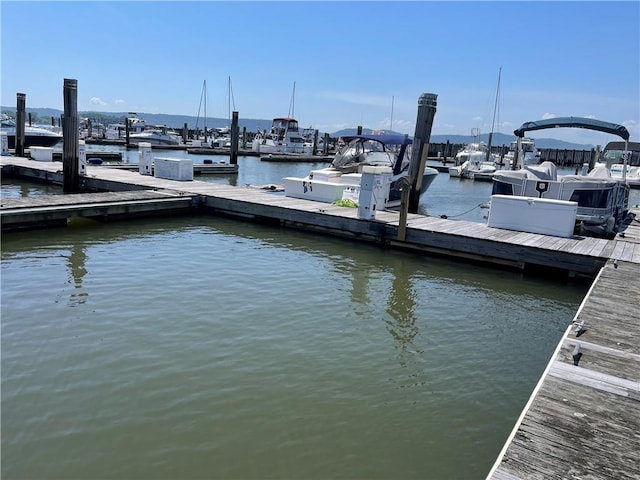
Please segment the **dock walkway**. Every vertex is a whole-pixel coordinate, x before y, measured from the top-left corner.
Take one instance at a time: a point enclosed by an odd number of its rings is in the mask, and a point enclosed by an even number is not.
[[[572,325],[566,331],[545,372],[488,477],[492,480],[540,479],[640,479],[640,278],[638,266],[625,262],[609,262],[600,272],[580,307]]]
[[[463,259],[504,265],[522,269],[533,268],[550,269],[593,278],[610,258],[640,264],[640,227],[629,228],[624,238],[619,236],[612,240],[579,236],[565,238],[493,228],[480,223],[409,214],[407,218],[406,238],[398,241],[399,213],[392,211],[377,211],[374,219],[358,219],[357,210],[325,203],[287,197],[271,189],[229,186],[199,181],[177,181],[161,179],[132,172],[96,166],[87,166],[87,175],[81,177],[82,188],[86,191],[166,190],[198,198],[198,208],[203,212],[247,218],[304,230],[357,239],[390,247]],[[0,162],[4,173],[62,184],[61,162],[37,162],[29,159],[3,156]],[[0,218],[4,218],[4,211],[12,207],[12,199],[3,199]]]

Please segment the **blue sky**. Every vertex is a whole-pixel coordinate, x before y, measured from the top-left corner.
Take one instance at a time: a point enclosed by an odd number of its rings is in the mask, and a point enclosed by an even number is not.
[[[414,134],[418,96],[425,92],[438,94],[438,106],[432,134],[469,134],[474,127],[485,133],[491,130],[499,69],[502,68],[499,109],[494,130],[509,134],[522,123],[554,116],[583,116],[626,125],[633,140],[640,141],[640,1],[608,2],[527,2],[395,1],[319,2],[109,1],[40,2],[1,0],[1,105],[16,106],[16,92],[26,93],[27,108],[46,107],[63,109],[63,82],[66,77],[78,80],[78,109],[108,112],[136,112],[198,115],[203,81],[207,81],[207,117],[228,116],[228,78],[233,90],[232,108],[243,118],[269,119],[291,113],[293,88],[295,81],[294,115],[302,126],[330,132],[359,125]],[[579,128],[536,132],[531,136],[556,138],[579,143],[603,144],[617,138]]]

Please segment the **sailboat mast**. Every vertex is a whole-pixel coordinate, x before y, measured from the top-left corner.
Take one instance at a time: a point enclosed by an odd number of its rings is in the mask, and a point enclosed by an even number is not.
[[[495,126],[496,118],[499,102],[500,83],[501,77],[501,66],[499,69],[497,85],[495,100],[493,116],[492,125],[488,138],[486,161],[489,162],[491,157],[492,137]]]
[[[391,110],[390,127],[390,133],[392,130],[393,122],[394,104],[394,96],[392,96]]]
[[[204,141],[206,145],[207,139],[207,130],[206,126],[207,112],[207,97],[206,80],[205,78],[203,85],[204,105]]]
[[[294,118],[295,114],[294,110],[295,106],[295,82],[294,80],[293,87],[292,95],[291,99],[289,111],[289,116],[290,118]]]

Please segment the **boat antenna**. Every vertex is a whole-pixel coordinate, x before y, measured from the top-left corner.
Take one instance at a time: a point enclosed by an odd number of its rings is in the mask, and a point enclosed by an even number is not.
[[[294,118],[295,114],[294,110],[295,106],[295,80],[293,83],[293,88],[292,95],[290,103],[289,114],[289,118]]]

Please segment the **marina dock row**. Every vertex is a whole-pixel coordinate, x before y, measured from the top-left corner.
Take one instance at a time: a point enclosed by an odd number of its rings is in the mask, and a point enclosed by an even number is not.
[[[97,192],[1,200],[0,213],[3,232],[32,227],[43,222],[65,223],[69,217],[82,216],[107,220],[182,212],[224,216],[335,236],[426,255],[441,255],[460,261],[471,261],[586,279],[593,283],[498,458],[488,479],[581,478],[640,478],[640,346],[640,224],[634,221],[623,234],[611,239],[577,236],[567,238],[492,228],[484,224],[413,214],[407,214],[406,226],[400,226],[400,213],[392,211],[378,211],[372,219],[358,218],[357,209],[288,197],[270,186],[231,186],[199,181],[175,181],[102,166],[87,166],[87,172],[80,180],[83,191]],[[37,162],[26,158],[1,157],[2,175],[62,184],[62,165],[58,162]],[[398,233],[404,227],[405,239],[398,239]]]
[[[398,240],[400,214],[393,211],[378,211],[372,220],[358,218],[356,209],[288,197],[270,188],[236,187],[199,181],[178,181],[162,179],[129,171],[87,165],[87,175],[81,177],[82,190],[100,192],[149,191],[169,191],[192,197],[188,207],[194,211],[240,217],[315,232],[356,239],[389,247],[519,268],[560,272],[573,276],[595,277],[609,259],[640,263],[640,237],[636,222],[629,227],[624,237],[619,235],[613,240],[583,236],[559,237],[492,228],[480,223],[409,214],[407,218],[405,240]],[[62,170],[60,162],[39,162],[19,157],[3,157],[1,161],[3,175],[11,175],[62,184]],[[36,224],[33,215],[21,217],[27,210],[23,200],[3,199],[0,211],[3,231]],[[30,199],[44,220],[48,214],[44,202],[52,202],[52,209],[59,200],[49,197]],[[80,215],[67,206],[68,215]],[[150,209],[145,214],[154,213]]]

